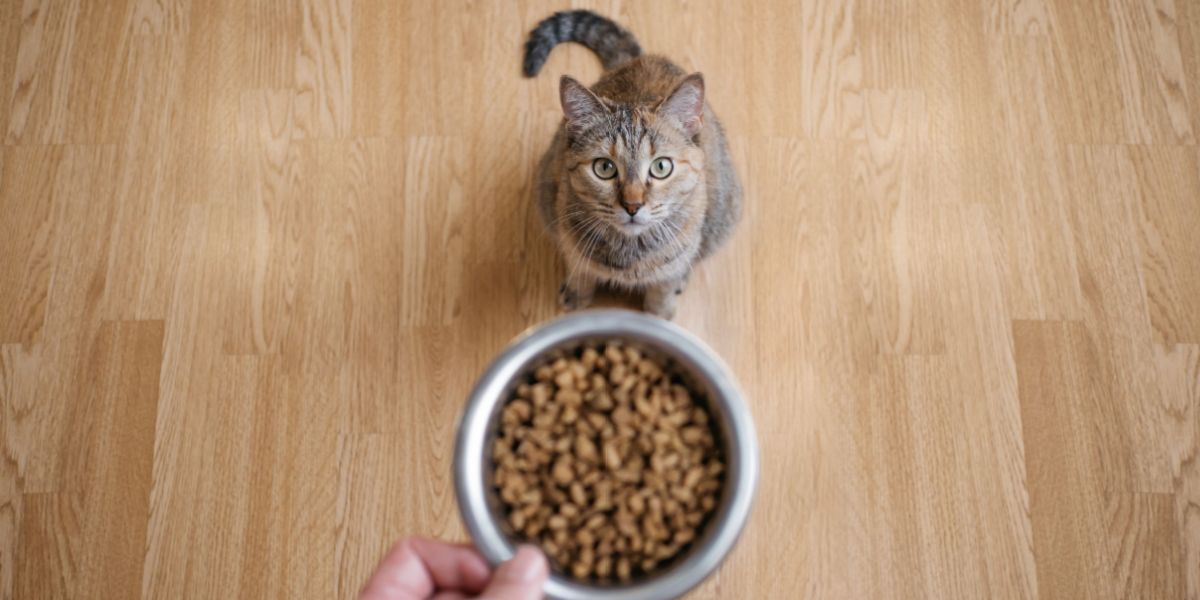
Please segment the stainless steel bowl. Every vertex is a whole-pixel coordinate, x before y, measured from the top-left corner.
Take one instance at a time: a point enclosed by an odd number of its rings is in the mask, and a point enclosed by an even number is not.
[[[674,362],[695,389],[702,390],[707,397],[727,463],[726,480],[716,515],[687,553],[655,576],[625,585],[590,585],[553,573],[543,590],[549,598],[561,600],[605,599],[650,600],[677,598],[703,581],[719,565],[733,547],[749,515],[759,472],[759,452],[752,419],[733,376],[725,365],[702,341],[667,321],[624,310],[595,310],[576,313],[547,323],[522,334],[492,362],[471,393],[459,422],[453,468],[459,508],[467,529],[481,553],[494,566],[511,558],[516,549],[502,530],[499,503],[491,484],[490,448],[497,428],[499,411],[520,378],[532,371],[549,352],[591,341],[621,340],[635,343]]]

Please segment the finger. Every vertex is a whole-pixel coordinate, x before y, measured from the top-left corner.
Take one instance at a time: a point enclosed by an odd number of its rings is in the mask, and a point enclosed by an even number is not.
[[[540,600],[543,596],[542,588],[548,576],[548,564],[542,552],[533,546],[524,545],[519,548],[514,558],[500,566],[493,574],[490,582],[479,599],[489,600]]]
[[[472,546],[465,544],[453,544],[421,538],[413,538],[413,546],[428,568],[437,589],[442,590],[459,590],[473,593],[477,593],[484,589],[491,577],[491,568],[485,560]]]
[[[426,600],[438,589],[459,589],[476,592],[483,588],[489,578],[489,570],[486,563],[478,554],[468,547],[410,537],[395,545],[384,558],[360,595],[363,600]]]

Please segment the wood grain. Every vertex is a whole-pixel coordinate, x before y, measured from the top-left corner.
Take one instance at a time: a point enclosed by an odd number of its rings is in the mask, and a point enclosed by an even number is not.
[[[31,148],[5,148],[4,172],[0,177],[0,218],[2,252],[6,259],[0,275],[0,300],[6,308],[4,318],[0,322],[0,341],[14,343],[33,343],[44,325],[46,305],[53,265],[53,245],[58,239],[53,227],[58,224],[54,214],[56,195],[53,191],[55,178],[62,159],[62,151],[53,147],[40,146]]]
[[[148,519],[155,418],[162,351],[163,327],[161,321],[104,323],[87,355],[77,401],[68,408],[67,427],[72,433],[58,454],[63,464],[62,491],[25,497],[21,531],[15,549],[23,568],[18,570],[14,593],[15,597],[95,595],[99,597],[127,597],[137,595],[141,589],[145,535]],[[43,557],[28,562],[25,557]]]
[[[1186,593],[1189,598],[1200,596],[1200,546],[1200,494],[1200,346],[1180,344],[1168,349],[1156,347],[1156,355],[1163,397],[1171,417],[1169,425],[1170,455],[1175,491],[1174,505],[1175,523],[1182,546],[1180,569],[1183,574]]]
[[[572,44],[556,49],[536,80],[519,77],[520,50],[529,28],[562,4],[335,0],[23,0],[0,8],[0,598],[352,597],[390,543],[406,534],[462,539],[449,475],[455,419],[474,379],[512,336],[559,313],[554,296],[564,271],[530,201],[536,162],[559,121],[557,76],[595,80],[601,68],[590,51]],[[671,1],[646,3],[589,0],[571,4],[617,17],[646,47],[705,75],[708,99],[723,118],[748,199],[738,236],[694,273],[676,322],[710,342],[738,375],[758,424],[764,467],[754,514],[735,552],[692,598],[1200,598],[1200,243],[1200,6],[1182,0]]]

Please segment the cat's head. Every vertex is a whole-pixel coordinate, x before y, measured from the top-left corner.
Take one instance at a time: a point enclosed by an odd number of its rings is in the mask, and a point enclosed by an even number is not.
[[[605,224],[627,236],[635,236],[654,228],[681,211],[697,209],[696,204],[704,202],[703,194],[693,193],[704,179],[705,159],[698,137],[703,123],[704,85],[701,75],[697,73],[684,78],[658,105],[632,107],[615,103],[598,96],[570,77],[562,77],[560,92],[568,139],[564,165],[571,190],[570,203],[565,209],[575,222],[593,221]]]

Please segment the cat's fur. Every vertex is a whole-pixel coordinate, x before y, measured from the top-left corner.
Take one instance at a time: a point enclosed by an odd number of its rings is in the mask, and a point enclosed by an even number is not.
[[[632,35],[611,21],[587,10],[556,13],[539,24],[530,34],[523,65],[526,76],[535,76],[555,45],[568,40],[580,43],[597,52],[607,71],[590,90],[565,75],[559,88],[565,118],[539,165],[536,195],[539,210],[565,261],[569,273],[560,291],[560,302],[569,310],[588,306],[598,283],[644,291],[644,310],[669,319],[674,315],[677,295],[682,293],[694,264],[714,251],[729,236],[740,217],[742,191],[730,159],[722,127],[704,99],[704,82],[699,73],[689,75],[664,57],[644,56]],[[675,168],[663,180],[650,177],[650,162],[661,157],[670,158]],[[617,166],[617,175],[606,181],[592,170],[595,159],[609,159]]]

